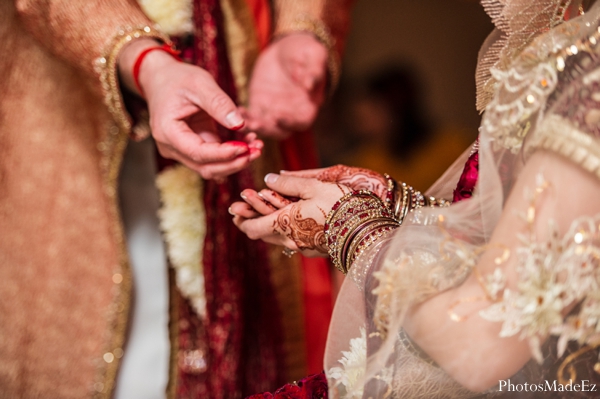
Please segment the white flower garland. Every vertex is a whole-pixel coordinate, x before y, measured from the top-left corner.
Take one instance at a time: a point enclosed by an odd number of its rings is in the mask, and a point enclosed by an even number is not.
[[[364,327],[360,327],[361,336],[350,340],[350,351],[342,351],[342,358],[338,361],[343,367],[333,367],[327,373],[329,378],[335,380],[337,384],[342,384],[344,393],[343,397],[347,399],[358,399],[363,397],[363,379],[365,374],[367,361],[367,352],[366,331]]]
[[[148,17],[158,24],[163,32],[172,36],[178,36],[186,34],[193,33],[194,29],[193,20],[193,6],[191,0],[138,0],[141,7]]]
[[[162,205],[158,213],[161,228],[165,238],[169,260],[175,271],[177,286],[183,295],[190,301],[193,308],[199,316],[204,317],[206,313],[206,303],[205,284],[202,263],[202,254],[203,244],[206,233],[206,217],[202,201],[202,182],[199,175],[186,167],[180,165],[167,169],[158,175],[156,183],[160,193]]]

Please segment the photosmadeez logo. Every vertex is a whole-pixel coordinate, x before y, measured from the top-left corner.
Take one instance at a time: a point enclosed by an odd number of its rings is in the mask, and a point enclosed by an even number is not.
[[[561,384],[556,381],[550,381],[546,380],[542,383],[533,384],[529,383],[523,383],[513,384],[510,380],[499,380],[499,391],[502,392],[594,392],[598,390],[596,384],[592,384],[589,380],[583,380],[575,384],[571,379],[568,384]]]

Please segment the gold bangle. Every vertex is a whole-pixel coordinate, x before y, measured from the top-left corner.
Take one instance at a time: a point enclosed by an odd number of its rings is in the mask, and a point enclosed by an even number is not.
[[[373,219],[352,237],[352,241],[349,246],[347,252],[344,256],[344,263],[347,270],[350,270],[355,260],[369,247],[377,241],[381,237],[388,232],[392,231],[400,226],[398,222],[392,218],[384,217],[378,217],[380,218]]]
[[[360,190],[344,195],[333,207],[327,218],[324,227],[329,254],[334,264],[342,273],[346,274],[348,270],[345,263],[346,250],[348,247],[349,240],[356,230],[369,220],[387,217],[392,220],[392,215],[390,211],[379,198],[372,192],[365,190]]]
[[[426,197],[419,191],[414,190],[414,188],[403,182],[399,184],[396,182],[393,206],[392,209],[395,218],[401,225],[408,213],[423,207],[446,207],[451,205],[451,201],[444,199],[439,199],[432,196]]]

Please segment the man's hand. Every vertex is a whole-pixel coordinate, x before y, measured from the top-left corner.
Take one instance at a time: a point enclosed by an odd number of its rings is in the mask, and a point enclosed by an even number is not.
[[[309,33],[300,32],[287,35],[270,44],[259,57],[256,63],[249,86],[249,105],[245,113],[247,121],[247,129],[268,137],[285,138],[296,132],[304,131],[312,125],[324,100],[326,81],[328,52],[325,46]]]
[[[243,127],[245,122],[235,104],[219,87],[210,74],[201,68],[180,62],[165,52],[156,50],[147,54],[140,67],[139,80],[143,93],[139,93],[134,83],[131,74],[133,64],[140,52],[149,47],[157,46],[156,42],[146,39],[140,39],[125,48],[119,60],[119,70],[124,83],[129,89],[144,97],[148,103],[152,133],[162,156],[176,160],[199,173],[203,178],[220,180],[247,167],[251,162],[260,156],[263,144],[254,134],[247,134],[244,142],[229,142],[221,143],[216,131],[216,123],[235,130]]]

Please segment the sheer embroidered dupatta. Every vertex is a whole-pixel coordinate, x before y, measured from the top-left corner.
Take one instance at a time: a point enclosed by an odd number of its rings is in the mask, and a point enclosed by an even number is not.
[[[597,190],[600,147],[598,123],[600,65],[598,48],[600,8],[597,4],[588,13],[541,34],[505,68],[492,69],[495,91],[486,109],[480,133],[479,180],[474,197],[446,208],[425,209],[412,213],[400,228],[355,262],[338,298],[331,326],[325,365],[332,397],[357,398],[367,397],[460,398],[498,394],[499,384],[469,383],[461,369],[468,364],[474,381],[490,379],[491,374],[535,384],[546,379],[567,383],[569,379],[594,378],[594,356],[582,362],[579,350],[597,345],[597,300],[600,290],[597,253],[599,238],[598,207],[591,198],[575,199],[588,190]],[[432,195],[449,198],[460,173],[468,152],[428,191]],[[415,314],[441,297],[451,298],[431,318],[438,318],[423,331],[410,324]],[[499,245],[494,233],[508,215],[516,213],[518,204],[524,209],[506,234],[508,245]],[[469,347],[469,336],[476,342],[478,335],[496,334],[488,348]],[[481,322],[476,331],[466,329],[462,337],[455,332],[475,320]],[[510,350],[489,360],[485,353],[494,353],[493,345]],[[459,292],[470,283],[475,286],[473,297]],[[449,361],[444,355],[445,348],[455,356]],[[565,172],[555,170],[563,162]],[[406,331],[420,331],[411,337]],[[461,344],[466,350],[452,350]],[[557,205],[549,211],[548,204]]]

